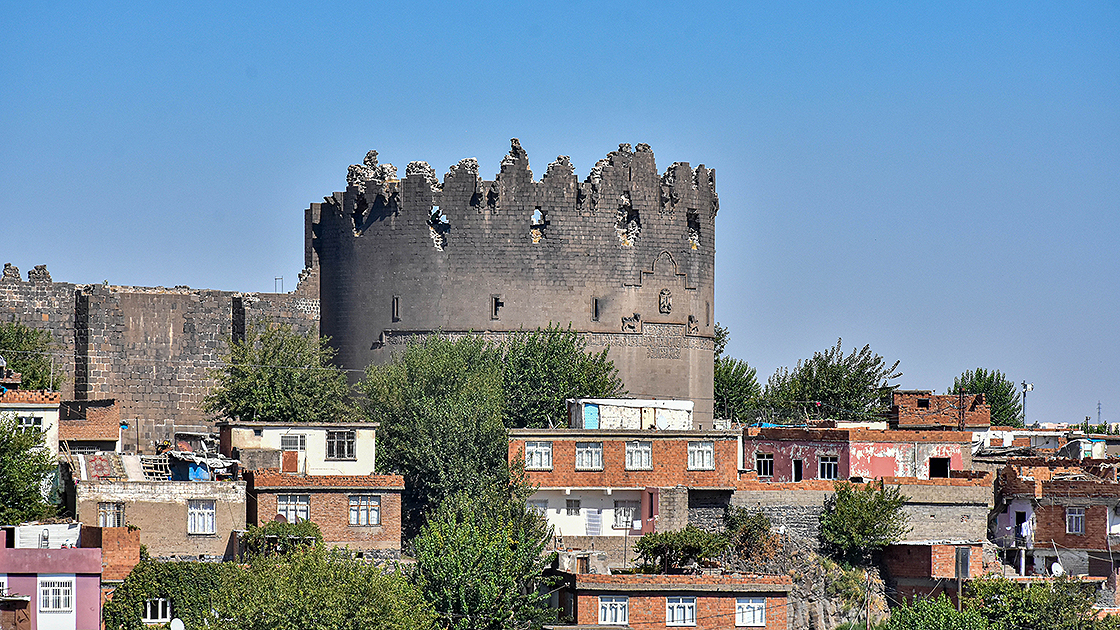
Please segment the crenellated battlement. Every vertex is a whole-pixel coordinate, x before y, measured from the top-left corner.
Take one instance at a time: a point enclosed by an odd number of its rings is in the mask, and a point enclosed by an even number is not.
[[[714,286],[714,229],[719,207],[714,170],[680,161],[659,172],[650,146],[622,144],[598,162],[581,181],[568,156],[557,156],[536,180],[525,150],[515,138],[492,181],[482,179],[476,158],[466,158],[451,166],[441,179],[427,162],[409,162],[401,179],[395,166],[379,163],[376,151],[369,151],[362,163],[348,167],[347,188],[306,209],[305,264],[319,272],[323,335],[331,336],[344,368],[358,368],[387,359],[392,347],[408,337],[436,330],[485,332],[496,334],[557,323],[587,334],[590,346],[608,346],[632,395],[695,398],[702,417],[711,407],[711,369]]]

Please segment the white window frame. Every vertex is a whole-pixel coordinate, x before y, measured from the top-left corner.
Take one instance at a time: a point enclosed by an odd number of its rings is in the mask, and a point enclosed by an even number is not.
[[[0,596],[4,596],[8,595],[7,588],[7,576],[4,574],[0,574]]]
[[[306,434],[294,433],[290,434],[281,434],[281,451],[291,451],[302,452],[306,451]]]
[[[527,441],[525,444],[525,468],[528,470],[551,470],[553,466],[552,447],[553,443],[550,441]]]
[[[38,612],[43,613],[68,613],[74,610],[74,586],[74,577],[43,579],[41,575],[38,586],[39,596],[39,605]]]
[[[666,626],[696,626],[696,597],[692,596],[666,597]]]
[[[1066,507],[1066,534],[1084,535],[1085,531],[1085,507]]]
[[[288,523],[295,523],[310,520],[310,494],[279,494],[277,497],[277,513],[284,516]]]
[[[167,598],[152,598],[144,601],[142,611],[141,620],[145,625],[166,624],[170,623],[172,618],[171,613],[171,601]]]
[[[575,466],[576,470],[603,470],[603,442],[576,442],[576,461]]]
[[[652,470],[652,441],[628,441],[626,444],[626,455],[625,470]]]
[[[549,505],[548,498],[543,499],[529,499],[526,504],[527,508],[542,516],[546,516]]]
[[[618,529],[626,529],[628,530],[633,528],[633,521],[641,519],[641,503],[637,500],[614,500],[614,521],[613,528]],[[623,518],[625,514],[627,518]]]
[[[819,457],[818,466],[818,478],[826,480],[835,480],[839,479],[839,457],[835,455],[828,455]],[[832,473],[831,476],[826,475],[826,464]]]
[[[17,416],[17,429],[22,432],[26,432],[32,429],[37,429],[43,432],[43,417],[39,416]]]
[[[741,597],[736,599],[735,619],[737,627],[764,627],[766,624],[765,618],[766,608],[766,599],[757,597]]]
[[[579,516],[581,512],[581,499],[566,499],[565,512],[566,516]]]
[[[603,625],[628,625],[628,596],[599,596],[598,600],[599,606],[599,623]]]
[[[187,520],[188,534],[199,535],[211,535],[216,534],[216,501],[212,499],[193,499],[188,501],[188,516]]]
[[[348,497],[349,509],[349,526],[381,526],[381,495],[351,495]]]
[[[688,470],[714,470],[714,441],[688,441]]]
[[[125,526],[125,507],[123,503],[115,502],[98,502],[98,527],[121,527]]]
[[[774,466],[775,462],[773,453],[761,453],[755,453],[755,465],[757,477],[774,477]]]
[[[343,430],[328,430],[326,433],[326,451],[325,459],[331,461],[356,461],[356,431],[353,429],[345,429]]]

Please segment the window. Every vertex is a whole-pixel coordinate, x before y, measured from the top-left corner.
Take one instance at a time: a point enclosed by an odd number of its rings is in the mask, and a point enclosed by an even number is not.
[[[306,451],[306,435],[300,434],[289,434],[281,436],[281,451]]]
[[[802,481],[803,475],[803,460],[798,459],[792,461],[793,467],[793,481],[798,482]]]
[[[761,627],[765,626],[765,598],[736,598],[736,626],[752,626]]]
[[[696,597],[666,597],[666,626],[696,626]]]
[[[73,594],[74,584],[73,580],[52,580],[40,582],[40,589],[39,612],[68,612],[73,610]]]
[[[917,401],[917,408],[923,408],[928,409],[930,406],[930,399],[926,398],[918,398]]]
[[[591,321],[597,322],[600,321],[600,312],[601,314],[600,305],[600,299],[597,297],[591,297]]]
[[[98,527],[121,527],[125,526],[124,513],[124,503],[98,503]]]
[[[1066,509],[1066,532],[1072,534],[1084,534],[1085,509],[1082,507],[1070,507]]]
[[[599,596],[599,623],[609,625],[628,625],[628,596]]]
[[[935,457],[929,459],[929,478],[950,478],[950,458],[941,458]]]
[[[603,449],[602,442],[577,442],[576,447],[576,461],[575,466],[577,470],[603,470]]]
[[[527,507],[542,516],[546,516],[548,508],[548,499],[536,499],[527,501]]]
[[[355,495],[349,497],[349,525],[356,526],[373,526],[380,525],[380,496],[372,495]]]
[[[639,501],[627,500],[616,500],[614,503],[615,516],[614,523],[614,528],[625,529],[632,529],[634,521],[640,519],[640,505]]]
[[[18,429],[22,432],[27,432],[36,429],[41,431],[43,427],[43,421],[42,417],[30,416],[18,416]]]
[[[626,443],[626,457],[625,468],[628,470],[648,470],[652,469],[652,443],[649,441],[635,441]]]
[[[400,322],[400,296],[392,296],[391,309],[391,317],[393,322]]]
[[[525,444],[526,469],[547,470],[552,469],[552,442],[548,441],[530,441]]]
[[[581,501],[578,499],[567,499],[566,502],[566,515],[571,516],[579,516],[581,507]]]
[[[213,500],[190,500],[188,503],[188,534],[212,534],[216,533],[216,502]]]
[[[355,460],[355,431],[351,430],[344,431],[327,431],[327,446],[326,459],[331,460]]]
[[[171,622],[170,601],[166,598],[147,599],[143,604],[142,617],[142,622],[146,624],[165,624]]]
[[[688,444],[688,469],[693,470],[710,470],[714,469],[714,442],[710,441],[690,441]]]
[[[0,574],[0,597],[7,596],[8,594],[6,585],[7,583],[5,575]]]
[[[294,523],[309,520],[309,495],[277,495],[277,513],[285,517],[287,523]]]
[[[756,453],[756,472],[759,477],[772,477],[774,469],[774,455],[771,453]]]
[[[499,320],[499,311],[504,306],[504,302],[501,299],[500,295],[492,294],[490,297],[490,320]]]
[[[839,471],[838,456],[821,456],[819,463],[819,479],[825,479],[834,480],[839,478]]]

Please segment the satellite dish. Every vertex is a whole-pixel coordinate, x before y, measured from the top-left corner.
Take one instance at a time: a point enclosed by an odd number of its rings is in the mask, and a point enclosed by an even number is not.
[[[1054,562],[1051,566],[1051,571],[1054,576],[1059,577],[1064,574],[1064,569],[1060,563],[1061,562]]]
[[[184,622],[178,618],[173,618],[170,623],[170,630],[184,630]]]

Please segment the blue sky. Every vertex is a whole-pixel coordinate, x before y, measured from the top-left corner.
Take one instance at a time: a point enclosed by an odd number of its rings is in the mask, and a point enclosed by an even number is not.
[[[302,264],[303,208],[345,185],[346,168],[375,147],[384,162],[428,161],[441,173],[463,157],[478,157],[484,177],[494,175],[512,137],[520,138],[538,175],[557,154],[570,155],[580,175],[621,142],[651,144],[662,171],[676,160],[715,167],[722,208],[717,225],[717,318],[732,330],[731,353],[757,367],[761,380],[839,339],[901,361],[903,387],[945,390],[963,370],[981,365],[1036,384],[1027,404],[1031,421],[1079,421],[1087,415],[1120,422],[1120,256],[1120,3],[1111,2],[1033,3],[447,3],[98,3],[5,3],[0,22],[0,257],[25,271],[44,262],[58,281],[270,291],[282,275],[289,290]]]

